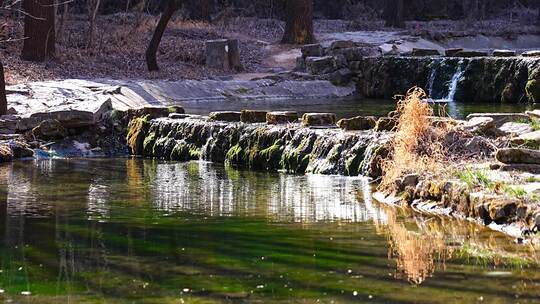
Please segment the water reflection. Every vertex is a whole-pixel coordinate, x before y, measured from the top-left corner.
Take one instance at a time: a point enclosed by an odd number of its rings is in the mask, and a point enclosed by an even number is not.
[[[501,234],[489,232],[476,225],[444,219],[415,217],[403,210],[385,207],[372,202],[369,183],[364,179],[333,176],[299,176],[238,171],[206,163],[170,163],[130,159],[104,160],[41,161],[37,163],[16,163],[0,167],[1,264],[0,289],[6,289],[5,298],[17,301],[22,292],[30,292],[45,301],[111,300],[125,302],[151,298],[158,302],[177,301],[189,289],[189,300],[218,302],[246,298],[267,302],[312,302],[318,299],[340,302],[377,299],[381,302],[411,302],[428,295],[444,302],[454,299],[466,301],[484,297],[504,302],[518,295],[523,299],[533,301],[539,298],[540,276],[537,251],[533,247],[517,246]]]

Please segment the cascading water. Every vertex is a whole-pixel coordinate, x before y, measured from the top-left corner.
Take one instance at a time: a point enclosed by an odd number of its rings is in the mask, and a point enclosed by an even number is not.
[[[456,70],[451,79],[448,86],[448,94],[444,99],[447,103],[447,108],[446,110],[449,116],[454,117],[458,116],[458,111],[455,102],[455,97],[460,79],[461,79],[464,73],[463,60],[460,60],[457,65]]]
[[[463,62],[464,61],[460,60],[457,65],[456,70],[449,83],[448,90],[448,94],[445,99],[445,100],[449,102],[453,102],[454,100],[457,89],[458,84],[464,72],[463,66]]]
[[[440,62],[436,61],[433,63],[433,67],[431,69],[426,89],[428,94],[429,94],[430,98],[434,98],[435,96],[434,87],[435,79],[437,75],[437,72],[439,68],[439,63]]]

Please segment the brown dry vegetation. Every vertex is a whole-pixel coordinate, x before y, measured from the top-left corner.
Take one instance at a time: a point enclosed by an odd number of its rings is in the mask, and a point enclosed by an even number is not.
[[[390,156],[383,164],[383,169],[384,175],[381,183],[380,188],[385,190],[392,189],[396,179],[406,174],[413,173],[432,176],[436,176],[443,172],[445,164],[448,160],[444,146],[445,137],[448,131],[445,127],[433,127],[429,118],[433,115],[433,110],[425,100],[427,96],[425,92],[419,88],[412,88],[403,100],[398,102],[397,113],[398,124],[395,135],[390,146],[393,147]]]

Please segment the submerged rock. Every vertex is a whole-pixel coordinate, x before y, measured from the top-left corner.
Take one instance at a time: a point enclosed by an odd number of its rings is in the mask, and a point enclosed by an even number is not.
[[[282,124],[298,122],[298,114],[297,112],[287,111],[278,111],[276,112],[271,112],[267,113],[266,118],[266,122],[269,124]]]
[[[507,148],[505,149],[499,149],[496,154],[496,159],[502,163],[511,164],[527,164],[540,165],[540,151],[536,150],[521,148]]]

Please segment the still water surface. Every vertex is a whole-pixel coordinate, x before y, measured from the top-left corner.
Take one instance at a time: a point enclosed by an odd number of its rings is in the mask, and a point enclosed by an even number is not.
[[[178,163],[131,159],[47,160],[7,164],[0,167],[0,260],[0,300],[22,303],[359,303],[538,303],[540,299],[540,255],[529,245],[517,245],[509,238],[476,225],[452,220],[413,216],[406,211],[379,205],[370,199],[370,185],[362,178],[310,175],[302,176],[242,171],[203,162]]]
[[[385,116],[396,108],[396,102],[392,100],[376,100],[372,99],[330,100],[321,99],[315,100],[258,101],[212,102],[182,104],[188,113],[206,115],[211,111],[217,110],[226,111],[239,111],[243,109],[269,110],[268,109],[287,111],[296,111],[302,114],[308,112],[328,112],[335,113],[338,118],[348,118],[361,115]],[[490,103],[461,103],[451,102],[446,106],[444,111],[452,117],[456,119],[463,119],[471,113],[488,112],[492,113],[497,112],[505,113],[512,112],[524,112],[525,110],[540,109],[540,104],[535,105],[522,103],[520,104],[506,104],[498,102]],[[437,106],[434,111],[438,114],[439,110]]]

